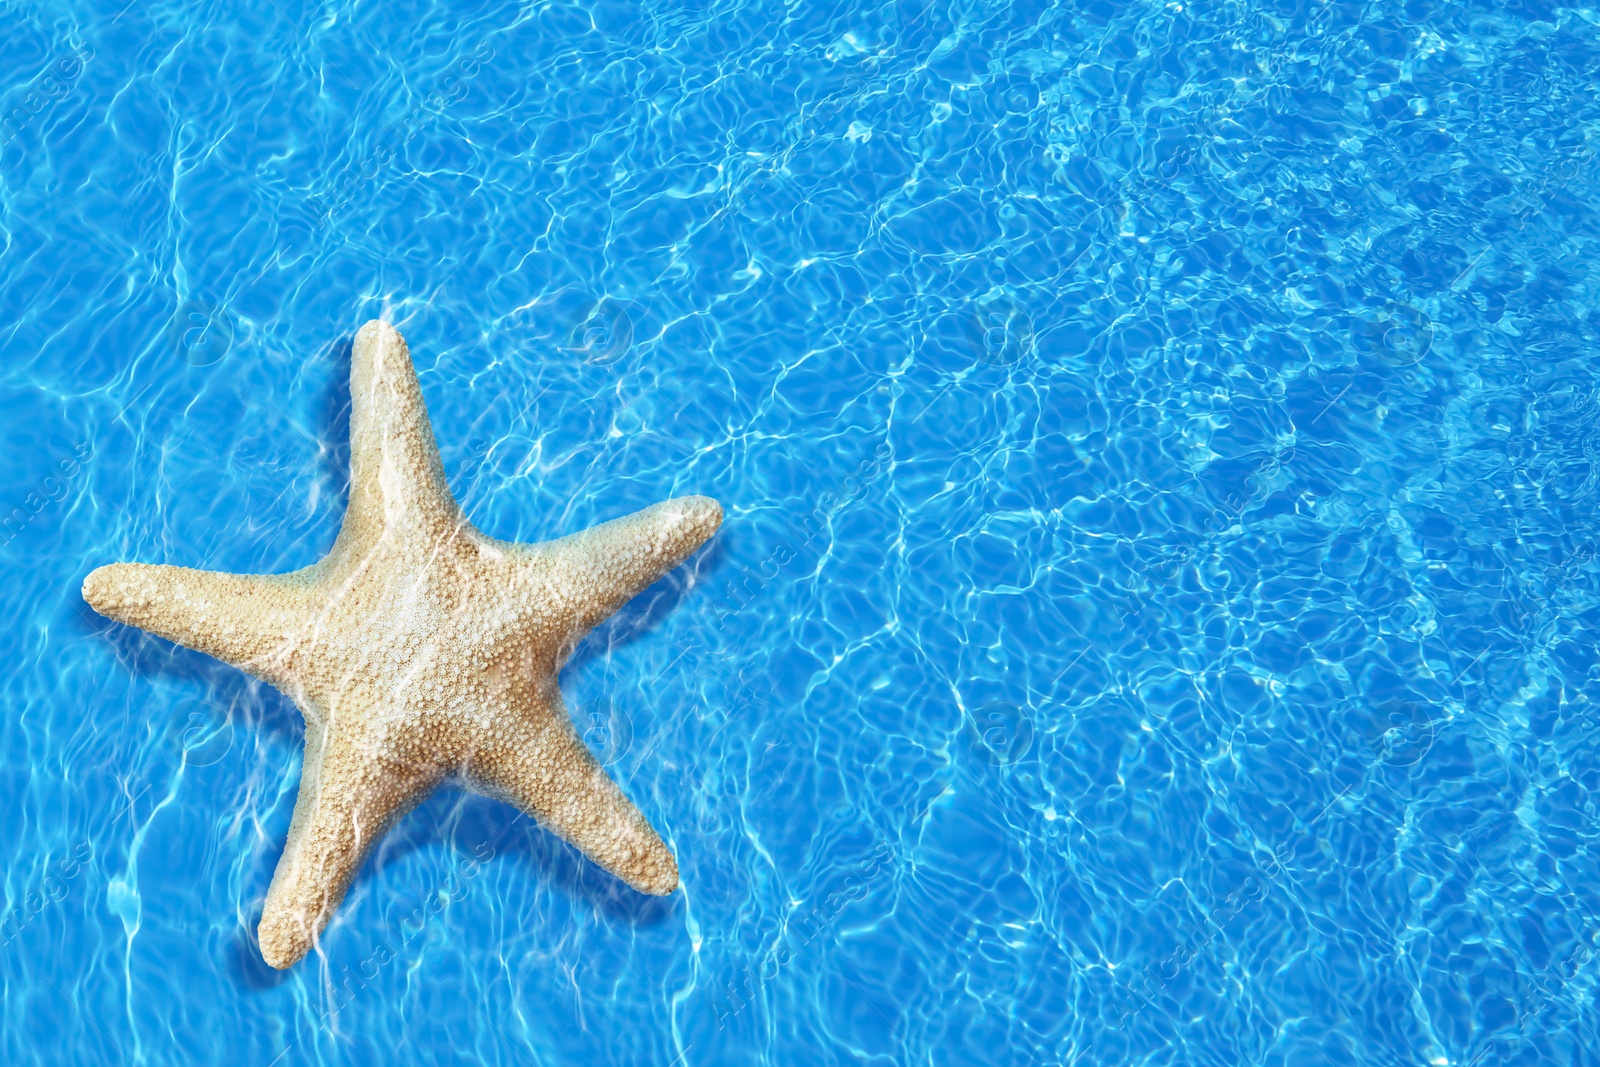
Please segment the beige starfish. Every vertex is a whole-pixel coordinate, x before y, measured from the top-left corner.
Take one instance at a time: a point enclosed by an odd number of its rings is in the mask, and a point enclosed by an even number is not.
[[[97,568],[85,581],[82,595],[97,611],[243,669],[280,689],[301,708],[306,724],[303,776],[286,846],[267,896],[258,936],[265,962],[283,969],[305,957],[336,909],[364,858],[392,823],[444,781],[455,781],[516,805],[638,891],[667,895],[679,883],[676,861],[659,836],[586,750],[563,706],[556,675],[582,635],[684,560],[720,526],[722,507],[707,497],[682,497],[549,543],[529,545],[495,541],[469,524],[449,490],[407,346],[392,325],[371,320],[357,332],[352,355],[351,488],[343,524],[329,555],[311,567],[283,575],[238,575],[136,563]]]

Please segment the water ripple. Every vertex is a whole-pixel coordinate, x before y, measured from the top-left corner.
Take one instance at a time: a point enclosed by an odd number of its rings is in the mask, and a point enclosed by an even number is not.
[[[0,477],[8,672],[0,739],[0,1044],[9,1063],[1211,1063],[1464,1064],[1574,1059],[1596,1044],[1596,618],[1595,129],[1600,45],[1590,12],[1544,5],[1122,3],[819,5],[177,5],[0,5],[8,62],[0,77],[0,423],[11,460]],[[350,335],[385,314],[410,340],[451,483],[474,521],[496,537],[542,540],[690,491],[719,497],[728,519],[714,546],[590,637],[562,678],[579,731],[677,851],[685,889],[667,900],[638,896],[501,803],[444,792],[403,821],[365,868],[317,955],[287,974],[265,968],[251,939],[294,802],[302,725],[292,705],[234,670],[95,617],[77,595],[88,570],[119,558],[258,572],[306,566],[331,544],[346,494]]]

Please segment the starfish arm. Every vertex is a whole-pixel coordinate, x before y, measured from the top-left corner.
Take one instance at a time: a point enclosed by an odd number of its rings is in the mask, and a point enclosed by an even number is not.
[[[669,500],[526,551],[519,582],[534,595],[528,599],[554,606],[548,592],[560,590],[560,602],[567,615],[569,650],[583,634],[682,563],[717,531],[724,515],[720,503],[706,496],[689,496]]]
[[[308,714],[305,753],[301,784],[286,845],[269,889],[258,931],[261,952],[267,964],[283,970],[305,957],[337,909],[365,859],[394,822],[424,798],[444,777],[433,767],[404,766],[390,758],[362,754],[358,741],[330,736],[330,726]]]
[[[312,591],[304,572],[281,575],[239,575],[171,566],[125,563],[99,567],[86,578],[81,592],[86,602],[103,616],[144,630],[247,671],[280,687],[288,680],[291,655],[309,620]]]
[[[351,364],[351,477],[349,503],[333,556],[364,555],[382,539],[419,540],[436,544],[451,537],[465,522],[447,484],[426,407],[406,343],[392,325],[374,319],[361,327],[354,339]]]
[[[581,741],[559,702],[550,716],[498,724],[495,738],[478,749],[468,771],[468,779],[481,790],[515,805],[585,854],[590,859],[638,891],[656,895],[670,894],[678,885],[678,867],[670,850],[638,809],[609,777]]]

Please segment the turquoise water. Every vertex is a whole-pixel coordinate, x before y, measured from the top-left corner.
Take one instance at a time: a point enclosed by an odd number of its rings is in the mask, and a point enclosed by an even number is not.
[[[1597,172],[1600,15],[1532,0],[1474,3],[711,4],[29,4],[0,2],[0,393],[4,675],[0,744],[0,1062],[26,1064],[1461,1064],[1597,1060],[1597,722]],[[89,570],[119,559],[277,572],[312,563],[331,545],[346,496],[349,339],[379,315],[407,334],[452,485],[474,522],[497,538],[549,539],[683,493],[717,496],[728,520],[709,548],[587,640],[561,678],[579,730],[677,853],[684,889],[665,900],[637,895],[501,803],[442,792],[390,833],[312,958],[280,974],[251,943],[299,782],[301,720],[288,701],[232,669],[96,617],[78,595]]]

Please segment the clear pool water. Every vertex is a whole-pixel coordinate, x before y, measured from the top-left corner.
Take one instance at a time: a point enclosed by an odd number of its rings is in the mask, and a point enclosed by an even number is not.
[[[0,2],[0,491],[4,677],[0,684],[0,1061],[21,1064],[1465,1064],[1593,1062],[1600,1047],[1597,461],[1597,174],[1600,13],[1545,3],[769,3],[30,3]],[[452,486],[483,530],[529,541],[565,534],[679,493],[716,495],[728,518],[714,545],[582,645],[562,683],[580,730],[678,854],[685,887],[667,900],[638,896],[504,805],[446,792],[406,819],[365,869],[317,955],[284,974],[265,968],[251,940],[298,785],[301,721],[288,701],[225,666],[99,619],[78,595],[87,571],[118,559],[276,572],[313,562],[332,542],[345,497],[349,338],[380,315],[409,338]]]

